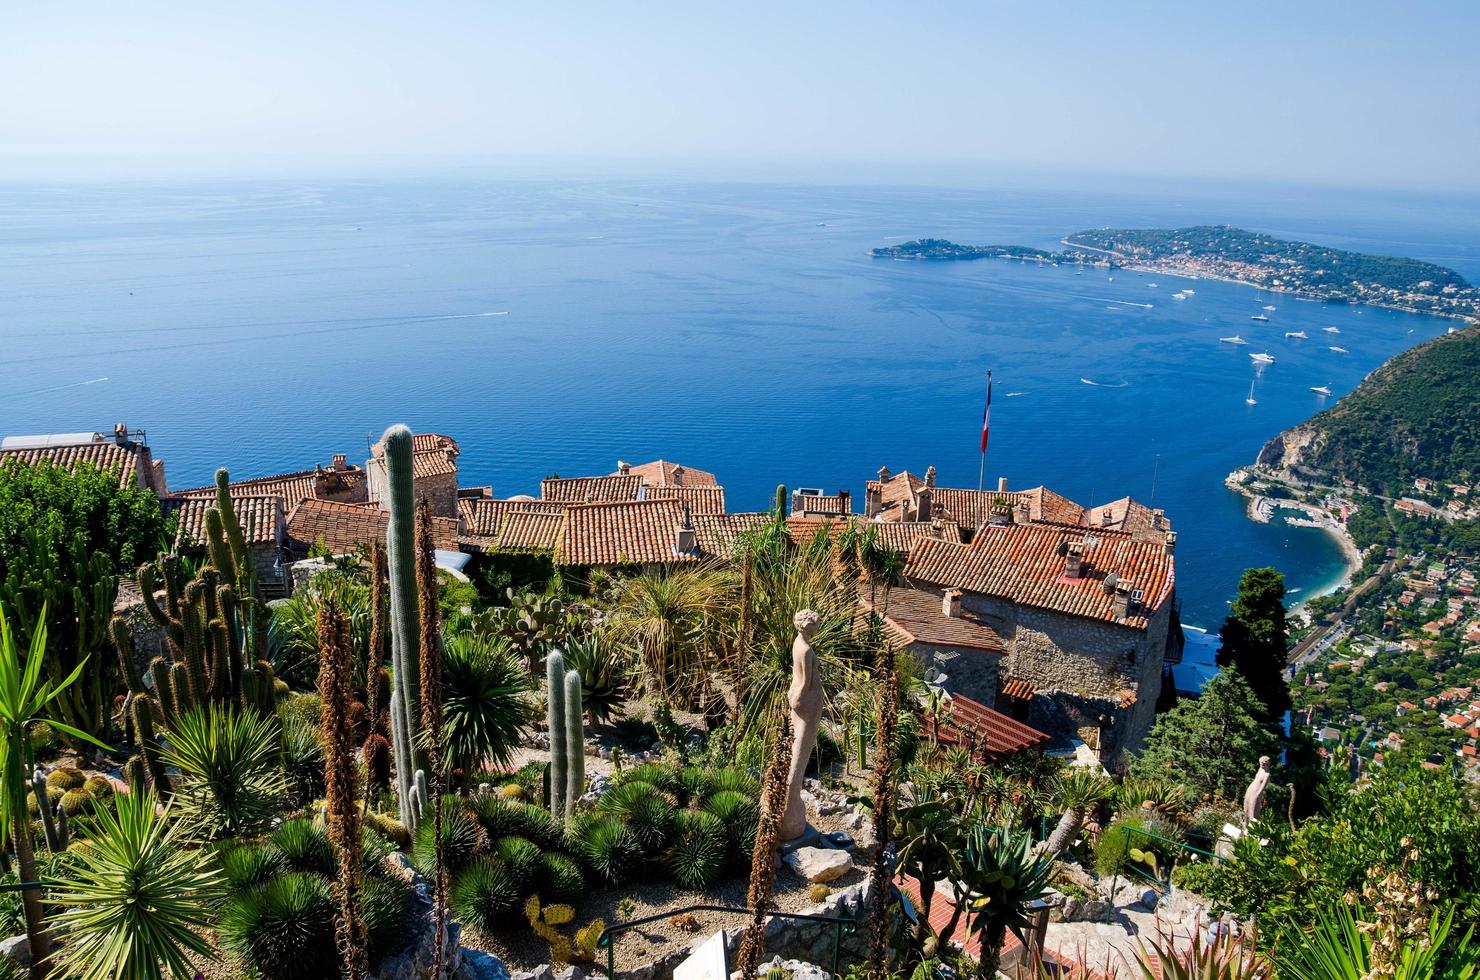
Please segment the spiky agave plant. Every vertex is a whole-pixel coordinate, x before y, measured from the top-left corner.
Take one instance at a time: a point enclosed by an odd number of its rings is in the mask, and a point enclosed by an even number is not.
[[[979,823],[972,826],[967,833],[960,857],[957,911],[966,910],[968,934],[980,936],[981,948],[979,963],[981,977],[995,978],[1006,934],[1010,931],[1026,945],[1025,931],[1029,924],[1028,905],[1044,896],[1049,886],[1054,859],[1036,852],[1030,832],[1013,833],[1008,827],[990,827]],[[952,925],[942,932],[949,935],[954,926],[954,919]]]
[[[202,837],[213,840],[228,836],[249,836],[270,823],[287,792],[287,782],[278,762],[277,721],[250,710],[242,711],[213,702],[178,716],[171,727],[169,746],[160,754],[166,763],[179,769],[174,798],[178,814]]]
[[[594,633],[571,640],[563,649],[565,667],[581,674],[582,705],[589,722],[604,724],[621,715],[624,703],[628,700],[631,688],[628,671],[620,658],[617,644],[601,633]]]
[[[1148,944],[1142,943],[1132,959],[1134,975],[1141,980],[1263,980],[1271,976],[1271,965],[1256,949],[1254,943],[1225,931],[1220,932],[1210,941],[1205,941],[1202,929],[1193,929],[1190,947],[1180,952],[1172,936],[1160,931]],[[1321,975],[1321,980],[1338,980],[1334,976]],[[1352,980],[1360,980],[1364,973],[1356,973]],[[1315,980],[1301,976],[1300,980]]]
[[[55,906],[64,910],[52,919],[68,938],[52,964],[54,975],[86,980],[158,980],[167,972],[177,978],[194,975],[193,961],[215,959],[203,932],[211,923],[210,911],[224,894],[225,878],[215,862],[183,847],[185,827],[160,811],[153,791],[117,795],[113,806],[101,807],[84,822],[89,844],[73,853],[71,861],[60,865],[62,877],[49,896]]]
[[[680,887],[697,890],[705,888],[717,881],[724,872],[726,865],[727,844],[724,824],[717,816],[701,810],[683,810],[676,815],[671,839],[666,848],[665,863],[674,880]]]
[[[360,814],[355,799],[355,775],[351,727],[349,723],[352,659],[348,624],[336,602],[326,601],[320,608],[318,617],[320,658],[318,685],[321,703],[321,727],[324,749],[326,798],[325,812],[329,840],[338,863],[334,883],[339,904],[336,932],[346,980],[361,980],[368,969],[368,943],[362,911]]]

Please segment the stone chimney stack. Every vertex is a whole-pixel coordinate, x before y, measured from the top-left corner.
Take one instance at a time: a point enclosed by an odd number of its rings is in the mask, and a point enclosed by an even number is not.
[[[696,533],[690,512],[686,506],[683,517],[676,529],[675,540],[675,552],[681,554],[691,554],[697,550],[697,544]]]
[[[630,475],[630,465],[628,462],[619,459],[617,462],[618,474],[624,476]]]
[[[1007,526],[1013,522],[1013,510],[1011,504],[1005,500],[999,499],[992,503],[989,512],[989,525],[994,526]]]
[[[1115,583],[1112,608],[1114,617],[1119,620],[1127,617],[1130,610],[1132,586],[1128,579],[1121,578]]]
[[[1083,563],[1084,543],[1080,540],[1071,540],[1066,543],[1066,557],[1064,573],[1067,578],[1078,579],[1083,575]]]
[[[1110,526],[1114,521],[1113,511],[1107,506],[1101,513],[1101,524],[1104,526]]]
[[[340,471],[347,469],[347,456],[344,454],[333,454],[331,463],[333,470]]]
[[[129,441],[127,428],[126,424],[122,422],[117,422],[113,428],[114,440],[120,446],[127,445]]]
[[[1164,543],[1164,553],[1169,556],[1174,555],[1177,536],[1177,532],[1168,530],[1165,534]]]
[[[925,486],[917,494],[917,511],[914,518],[919,521],[931,520],[933,516],[933,487]]]
[[[1005,476],[999,477],[997,489],[998,493],[1004,493],[1008,492],[1008,483],[1007,479]]]
[[[1154,529],[1161,529],[1166,526],[1165,511],[1159,508],[1152,510],[1152,525]]]
[[[942,612],[945,617],[952,618],[961,618],[961,603],[962,589],[952,588],[944,590],[942,604]]]
[[[925,487],[932,488],[936,487],[937,471],[935,465],[929,465],[926,470],[924,479]]]
[[[888,467],[884,466],[877,471],[878,480],[882,483],[888,482],[891,478],[892,474]]]

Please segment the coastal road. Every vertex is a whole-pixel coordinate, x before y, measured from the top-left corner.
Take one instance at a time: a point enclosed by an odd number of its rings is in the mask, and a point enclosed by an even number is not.
[[[1289,652],[1287,662],[1291,668],[1297,668],[1328,650],[1349,632],[1352,625],[1350,618],[1360,598],[1373,589],[1385,578],[1393,573],[1397,558],[1390,548],[1384,564],[1358,588],[1352,591],[1334,621],[1314,629]]]

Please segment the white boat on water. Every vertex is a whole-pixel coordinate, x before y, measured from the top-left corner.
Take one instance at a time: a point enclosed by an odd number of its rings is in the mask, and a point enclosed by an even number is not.
[[[1321,386],[1314,386],[1310,388],[1311,391],[1323,397],[1329,397],[1333,394],[1328,384]]]
[[[1250,317],[1251,320],[1259,322],[1268,322],[1270,318],[1267,315],[1257,314]]]
[[[1334,326],[1327,326],[1329,327],[1323,328],[1324,332],[1332,334],[1338,334],[1341,332],[1339,328]]]
[[[1266,311],[1272,312],[1276,310],[1276,307],[1272,305],[1266,305],[1262,307]]]
[[[1308,339],[1308,335],[1303,331],[1294,331],[1292,332],[1287,332],[1283,335],[1288,339]]]
[[[1257,404],[1254,394],[1255,383],[1252,379],[1248,395],[1246,398],[1246,404],[1251,405]]]
[[[1158,284],[1154,282],[1150,283],[1148,283],[1148,288],[1158,288]]]
[[[1184,291],[1179,291],[1173,294],[1172,295],[1172,299],[1182,301],[1187,299],[1187,295]]]
[[[1266,352],[1249,355],[1252,361],[1259,364],[1270,364],[1275,363],[1275,358]]]
[[[1328,349],[1333,352],[1345,354],[1350,352],[1348,350],[1342,347],[1338,346],[1332,346]]]
[[[1233,335],[1235,336],[1219,338],[1220,343],[1225,343],[1237,345],[1243,345],[1248,343],[1238,335]]]
[[[1189,288],[1182,290],[1186,295],[1190,296],[1195,295],[1195,290]]]

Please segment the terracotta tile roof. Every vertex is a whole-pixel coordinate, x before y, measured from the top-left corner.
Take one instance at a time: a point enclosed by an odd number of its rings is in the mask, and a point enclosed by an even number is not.
[[[642,477],[628,476],[586,477],[542,480],[541,495],[542,500],[576,504],[595,502],[634,501],[641,499],[643,488]]]
[[[871,480],[866,482],[866,492],[871,493],[878,492],[880,500],[879,519],[895,521],[916,518],[919,508],[919,491],[926,487],[926,480],[905,470],[884,480]]]
[[[556,549],[556,563],[564,565],[617,565],[697,561],[699,557],[699,548],[689,552],[677,551],[678,531],[686,516],[682,502],[673,500],[597,502],[573,506],[567,510]]]
[[[412,447],[413,453],[434,452],[450,453],[454,457],[460,454],[460,448],[458,444],[452,437],[434,433],[414,433]],[[372,447],[372,456],[376,458],[382,457],[384,453],[384,446],[382,441],[377,441]]]
[[[960,647],[1002,653],[1007,649],[1001,637],[969,610],[962,609],[960,616],[946,616],[943,611],[943,597],[938,594],[908,587],[893,587],[878,595],[877,608],[894,636],[905,644],[920,643]],[[875,608],[866,587],[860,587],[859,605],[861,615]]]
[[[1040,750],[1048,745],[1050,737],[1025,724],[959,694],[951,694],[949,698],[947,710],[940,723],[940,741],[951,744],[966,745],[981,742],[988,761],[1026,750]]]
[[[454,475],[458,472],[456,462],[460,452],[457,442],[448,436],[434,433],[413,434],[413,478]],[[384,442],[376,442],[372,447],[372,464],[384,469]]]
[[[71,471],[83,465],[90,465],[101,470],[112,470],[118,473],[120,486],[132,484],[147,485],[147,474],[143,469],[149,465],[150,457],[147,448],[135,443],[120,444],[112,439],[82,444],[28,448],[16,448],[0,450],[0,466],[12,460],[31,466],[43,461]]]
[[[645,499],[674,499],[686,502],[693,514],[723,514],[725,510],[724,489],[718,486],[657,486],[649,485],[646,490]]]
[[[793,540],[799,544],[809,541],[821,530],[826,530],[831,537],[837,537],[851,525],[855,525],[861,530],[875,530],[879,543],[892,550],[907,554],[923,540],[934,538],[953,543],[961,543],[960,526],[952,522],[867,522],[855,517],[795,516],[787,517],[788,531]]]
[[[1020,604],[1145,629],[1151,616],[1171,594],[1174,582],[1174,560],[1160,543],[1139,541],[1126,533],[1036,523],[980,528],[970,546],[924,539],[912,552],[905,574],[907,578],[1003,598]],[[1143,592],[1140,603],[1132,602],[1125,618],[1115,616],[1115,580]],[[1065,549],[1070,540],[1083,542],[1083,574],[1076,579],[1065,575]]]
[[[976,528],[988,524],[991,505],[1000,497],[1012,505],[1020,519],[1070,524],[1080,524],[1085,508],[1042,486],[1023,491],[978,490],[938,487],[932,490],[932,515],[953,519],[966,527]]]
[[[738,537],[763,525],[772,518],[767,512],[745,512],[726,514],[694,514],[693,519],[700,549],[705,554],[726,557],[730,556]]]
[[[323,468],[234,481],[228,485],[233,495],[278,496],[283,498],[286,509],[290,511],[305,499],[318,496],[329,497],[358,497],[363,501],[366,490],[366,476],[364,470],[356,466],[341,470]],[[171,492],[174,497],[201,497],[214,498],[217,488],[214,484]]]
[[[718,486],[718,481],[714,474],[663,460],[658,460],[648,463],[627,466],[625,474],[620,468],[610,476],[637,475],[650,487],[685,487]]]
[[[852,514],[851,495],[841,493],[828,495],[812,495],[793,492],[791,502],[791,513],[798,516],[846,516]]]
[[[287,529],[288,537],[304,550],[320,542],[334,554],[348,553],[375,540],[384,540],[390,515],[373,505],[342,503],[311,498],[301,502],[289,515]],[[432,517],[434,546],[439,550],[458,551],[457,522],[449,518]]]
[[[510,511],[504,516],[498,535],[493,539],[492,547],[507,550],[536,551],[553,551],[556,546],[564,517],[563,512]]]
[[[249,545],[278,544],[284,521],[285,508],[282,496],[242,495],[232,493],[232,504]],[[205,512],[216,504],[214,494],[210,497],[200,496],[169,498],[164,503],[165,509],[178,515],[176,543],[192,542],[201,546],[206,545]]]
[[[1162,512],[1156,511],[1127,496],[1087,510],[1079,523],[1091,528],[1106,528],[1125,531],[1140,538],[1160,540],[1164,537],[1165,532],[1172,529],[1170,523]]]
[[[555,502],[525,499],[465,498],[458,501],[459,513],[463,521],[464,534],[470,536],[483,536],[491,538],[497,535],[505,515],[512,512],[561,514],[567,505]]]
[[[1013,699],[1024,700],[1032,698],[1036,692],[1035,686],[1026,680],[1016,679],[1008,679],[1002,686],[1002,695]]]

